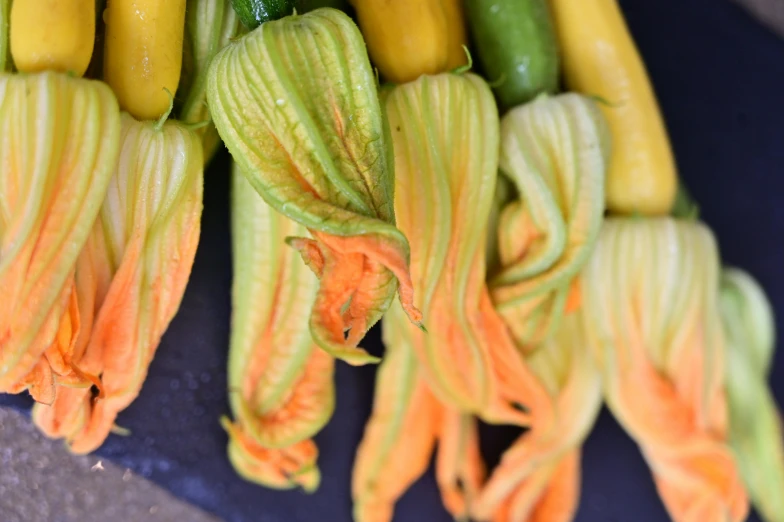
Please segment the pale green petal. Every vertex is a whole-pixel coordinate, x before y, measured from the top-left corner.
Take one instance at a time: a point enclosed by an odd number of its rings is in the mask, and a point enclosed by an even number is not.
[[[591,98],[571,93],[553,97],[541,96],[529,103],[512,110],[502,119],[500,169],[515,185],[518,197],[502,209],[498,225],[498,245],[503,269],[491,279],[493,299],[520,346],[539,344],[555,329],[567,303],[567,292],[574,277],[585,263],[596,241],[604,213],[604,188],[609,152],[609,136],[603,116]]]
[[[0,221],[0,331],[4,332],[0,360],[0,390],[6,390],[24,377],[38,361],[40,356],[51,344],[68,300],[70,280],[79,254],[86,241],[100,208],[117,159],[120,135],[120,120],[117,102],[111,90],[102,82],[80,79],[52,72],[26,75],[0,73]]]
[[[721,291],[721,311],[727,339],[727,394],[730,417],[730,442],[737,455],[740,468],[754,504],[766,522],[784,522],[784,432],[782,428],[780,412],[767,382],[775,344],[775,325],[771,306],[759,284],[748,273],[732,268],[725,268],[722,274]]]
[[[232,237],[234,276],[232,291],[232,323],[229,353],[229,380],[230,400],[235,419],[259,445],[269,448],[281,448],[311,437],[325,425],[334,410],[335,392],[332,378],[333,362],[329,356],[318,351],[309,331],[308,318],[318,285],[317,277],[304,264],[295,250],[284,244],[285,237],[307,235],[304,227],[275,211],[255,192],[239,169],[234,165],[232,175]],[[309,370],[315,362],[318,371]],[[286,413],[279,421],[275,415]]]

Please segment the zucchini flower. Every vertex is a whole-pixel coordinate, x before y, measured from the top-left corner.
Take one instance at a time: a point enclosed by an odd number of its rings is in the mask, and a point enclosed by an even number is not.
[[[765,382],[770,372],[775,343],[775,330],[773,312],[763,290],[751,276],[738,269],[726,268],[722,271],[720,291],[720,306],[727,342],[726,386],[729,411],[729,441],[736,455],[740,470],[753,503],[766,522],[784,522],[784,435],[781,424],[781,416],[772,393]]]
[[[186,9],[185,39],[182,76],[180,81],[178,98],[185,100],[178,110],[178,119],[187,124],[204,125],[194,131],[201,137],[205,164],[209,163],[222,141],[211,121],[207,103],[207,77],[208,67],[213,57],[237,35],[241,26],[230,0],[187,0]]]
[[[412,346],[421,336],[412,334],[421,333],[410,324],[400,306],[394,303],[383,320],[383,334],[386,352],[377,375],[373,411],[365,429],[364,436],[357,450],[352,479],[352,493],[355,522],[391,522],[394,505],[407,489],[427,471],[437,444],[436,477],[447,510],[459,519],[468,515],[470,503],[478,494],[484,475],[484,467],[480,455],[476,422],[471,416],[444,405],[432,395]]]
[[[573,519],[579,504],[581,446],[594,423],[601,406],[601,386],[600,377],[585,343],[579,315],[573,313],[566,315],[554,335],[526,356],[526,362],[551,398],[550,406],[554,422],[548,424],[534,423],[503,456],[500,465],[495,469],[473,506],[472,515],[477,520],[491,520],[495,522],[523,522],[531,520],[553,522],[567,522]]]
[[[418,307],[423,311],[429,333],[412,332],[414,350],[422,365],[422,371],[435,396],[446,405],[466,413],[473,413],[490,422],[526,424],[531,416],[520,406],[525,403],[532,412],[547,394],[525,386],[536,381],[523,363],[502,322],[493,309],[485,283],[487,228],[497,178],[498,114],[490,89],[482,79],[472,74],[447,74],[423,76],[417,80],[391,89],[386,96],[386,107],[392,131],[396,167],[395,208],[399,226],[411,242],[411,266]]]
[[[53,405],[54,411],[35,415],[44,431],[60,433],[56,426],[80,427],[64,433],[74,453],[88,453],[98,448],[113,429],[116,416],[134,400],[140,390],[161,337],[179,307],[190,273],[199,237],[202,205],[203,163],[201,145],[195,133],[177,122],[140,122],[123,112],[120,156],[100,213],[95,236],[102,236],[105,244],[93,244],[95,266],[78,274],[111,274],[111,281],[104,293],[99,289],[94,293],[96,302],[101,301],[91,330],[85,352],[91,368],[98,368],[101,374],[101,396],[92,402],[89,414],[84,414],[84,394],[70,394]],[[58,417],[67,414],[75,417]]]
[[[659,494],[675,522],[744,521],[748,511],[748,501],[733,454],[727,442],[727,403],[725,394],[726,344],[719,311],[719,258],[712,232],[700,223],[669,218],[613,218],[605,221],[598,244],[582,278],[583,313],[586,337],[602,373],[607,404],[618,420],[637,442],[653,473]]]
[[[441,425],[439,430],[435,473],[444,506],[455,520],[468,520],[473,504],[478,498],[486,476],[486,468],[482,458],[479,443],[478,425],[476,419],[472,416],[444,406],[441,416]]]
[[[553,97],[542,96],[507,113],[501,124],[501,169],[516,187],[518,198],[504,205],[499,215],[491,221],[491,230],[498,230],[498,272],[491,282],[496,305],[545,398],[538,407],[546,412],[505,454],[473,506],[472,513],[477,520],[509,521],[546,520],[552,522],[572,520],[578,506],[580,475],[580,447],[592,426],[601,404],[600,376],[590,358],[576,313],[561,316],[580,305],[575,281],[594,246],[603,217],[603,189],[609,142],[603,118],[591,99],[575,94],[566,94]],[[497,191],[496,208],[504,204],[504,190]]]
[[[74,343],[80,326],[74,280],[76,262],[98,213],[117,159],[120,135],[120,116],[117,101],[109,88],[102,83],[53,72],[30,74],[0,74],[0,189],[2,210],[0,222],[0,392],[19,392],[27,388],[38,402],[50,403],[54,400],[56,383],[89,385],[90,379],[82,378],[73,358]]]
[[[414,323],[419,323],[422,315],[413,307],[413,294],[408,270],[409,248],[406,238],[395,226],[393,203],[394,167],[388,133],[362,37],[354,23],[344,13],[327,8],[268,22],[224,48],[211,62],[207,86],[208,100],[215,125],[234,158],[252,185],[272,208],[304,226],[312,236],[288,239],[321,281],[310,319],[311,337],[330,354],[356,365],[379,360],[356,346],[367,331],[387,311],[397,287],[404,309]]]
[[[98,377],[103,369],[101,348],[95,343],[89,344],[95,319],[105,298],[112,279],[112,270],[101,225],[97,221],[77,261],[74,279],[74,289],[72,295],[76,297],[77,313],[70,314],[79,321],[79,326],[74,330],[73,349],[70,358],[77,373],[84,376],[82,384],[78,381],[61,385],[51,405],[39,403],[34,405],[32,411],[32,418],[37,427],[47,436],[54,439],[63,438],[69,444],[78,438],[88,425],[94,396],[93,385],[98,389],[98,398],[102,398],[102,383]]]
[[[410,325],[400,329],[401,324],[408,322],[400,306],[394,303],[384,319],[383,335],[386,348],[384,359],[377,373],[372,414],[366,425],[364,435],[357,450],[352,477],[352,493],[355,522],[391,522],[394,504],[413,483],[428,469],[435,445],[440,423],[441,407],[430,391],[413,350]]]
[[[601,112],[590,98],[578,94],[571,93],[550,97],[542,95],[531,102],[511,110],[501,121],[500,171],[515,184],[519,196],[503,208],[499,217],[498,242],[501,270],[490,279],[493,303],[521,349],[538,345],[556,329],[565,310],[576,306],[580,300],[572,283],[589,256],[596,242],[604,214],[604,187],[609,155],[609,135]]]
[[[235,422],[222,420],[230,435],[229,456],[236,470],[246,479],[274,488],[290,488],[298,484],[310,492],[318,486],[317,449],[310,439],[327,423],[334,409],[335,397],[333,378],[334,359],[315,345],[308,330],[308,314],[318,286],[316,277],[284,242],[286,236],[306,234],[304,227],[273,210],[253,189],[235,164],[232,174],[232,228],[234,272],[232,325],[229,354],[228,377],[230,403]],[[292,458],[299,464],[293,468],[286,467]]]

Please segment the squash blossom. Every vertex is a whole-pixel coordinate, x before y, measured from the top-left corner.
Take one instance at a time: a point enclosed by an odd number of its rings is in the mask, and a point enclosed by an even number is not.
[[[445,406],[442,411],[440,428],[438,432],[438,441],[435,470],[436,478],[444,507],[457,520],[467,520],[486,478],[486,468],[482,458],[479,441],[478,423],[473,416]]]
[[[444,405],[431,392],[413,348],[413,343],[417,342],[413,333],[418,331],[409,322],[399,304],[393,304],[383,321],[383,335],[386,351],[377,375],[373,409],[362,440],[357,450],[352,477],[352,494],[355,522],[391,522],[393,515],[394,505],[407,489],[427,471],[436,448],[436,477],[445,507],[456,519],[467,516],[471,500],[477,496],[485,473],[479,449],[476,422],[471,416]]]
[[[204,125],[194,130],[202,139],[205,165],[210,161],[221,144],[220,136],[212,123],[207,104],[207,75],[209,63],[219,50],[227,45],[240,29],[239,20],[231,5],[231,0],[187,0],[186,8],[185,41],[183,53],[183,69],[177,98],[184,100],[177,110],[178,119],[187,124]]]
[[[236,470],[247,479],[274,488],[294,487],[298,483],[308,491],[318,487],[318,470],[315,466],[316,447],[311,450],[312,462],[306,459],[308,481],[303,481],[303,475],[281,468],[281,456],[298,448],[313,445],[309,439],[327,423],[334,409],[335,395],[333,376],[334,359],[315,345],[308,330],[308,314],[318,286],[316,277],[284,242],[285,236],[306,234],[304,227],[273,210],[253,189],[235,164],[232,174],[232,232],[234,275],[232,296],[233,306],[229,358],[228,379],[230,403],[235,423],[223,419],[230,436],[229,455]]]
[[[312,237],[294,237],[289,240],[321,281],[309,323],[313,339],[331,354],[355,365],[379,360],[356,346],[370,327],[379,320],[389,306],[398,287],[401,301],[411,320],[418,324],[422,316],[413,306],[413,296],[408,268],[409,250],[406,238],[395,226],[393,203],[394,168],[388,132],[378,99],[374,77],[360,33],[351,20],[339,11],[327,8],[266,23],[224,48],[210,63],[207,90],[211,114],[221,137],[251,184],[271,207],[304,226]]]
[[[738,269],[726,268],[722,271],[720,291],[720,307],[727,340],[727,363],[726,380],[729,415],[729,441],[736,454],[740,470],[753,503],[763,519],[769,522],[784,521],[784,498],[781,494],[784,489],[784,434],[782,430],[780,413],[772,393],[766,382],[770,372],[775,344],[775,327],[772,308],[759,284],[749,275]]]
[[[608,164],[610,142],[604,118],[594,102],[585,96],[571,93],[550,97],[543,95],[508,112],[501,122],[500,170],[514,185],[518,196],[501,210],[498,223],[498,247],[501,269],[490,280],[493,301],[519,347],[524,350],[539,344],[556,329],[564,311],[579,305],[579,294],[572,283],[593,249],[601,226],[604,210],[604,182]]]
[[[120,156],[100,213],[96,234],[103,237],[105,251],[97,250],[98,267],[92,272],[111,273],[111,281],[104,295],[100,292],[94,295],[103,298],[93,324],[86,350],[88,357],[99,357],[102,397],[96,398],[85,421],[83,409],[74,404],[54,403],[52,413],[33,415],[40,419],[58,412],[74,412],[78,419],[59,418],[39,424],[44,431],[53,431],[45,426],[85,424],[80,429],[67,435],[72,452],[87,453],[98,448],[113,429],[117,414],[131,404],[139,392],[161,337],[179,307],[190,273],[199,237],[202,205],[203,163],[201,144],[197,135],[179,122],[140,122],[123,112]],[[85,397],[72,394],[62,399],[83,403]]]
[[[120,134],[120,115],[116,99],[106,84],[49,71],[35,74],[0,74],[0,253],[0,392],[19,392],[27,388],[38,402],[52,403],[56,385],[62,378],[63,384],[88,384],[90,380],[81,376],[73,358],[74,342],[80,326],[73,276],[76,262],[101,206],[117,158]]]
[[[550,522],[567,522],[573,519],[579,503],[581,446],[593,425],[601,405],[601,380],[585,342],[579,315],[573,313],[566,315],[554,335],[526,356],[526,362],[550,398],[549,404],[540,407],[552,409],[551,423],[534,423],[503,456],[500,464],[493,472],[471,510],[474,519],[510,522],[524,522],[530,520],[540,520]]]
[[[386,351],[376,377],[373,411],[365,427],[364,435],[357,450],[352,477],[353,516],[355,522],[391,522],[395,503],[403,494],[429,467],[440,423],[441,408],[428,387],[411,345],[412,340],[407,329],[400,329],[401,322],[408,323],[400,305],[394,304],[383,320],[383,334]]]
[[[100,375],[103,367],[101,348],[95,343],[89,344],[94,322],[110,286],[113,274],[100,219],[94,227],[77,261],[74,279],[74,292],[77,302],[79,328],[74,333],[73,352],[71,356],[74,366],[90,379],[83,384],[72,383],[59,388],[52,404],[34,404],[32,411],[33,423],[47,436],[54,439],[63,438],[68,444],[79,438],[88,425],[94,393],[91,385],[95,384],[98,390],[98,397],[102,398],[102,382],[96,376]]]
[[[727,401],[725,392],[726,344],[719,311],[719,258],[712,233],[700,223],[669,218],[612,218],[605,221],[598,244],[582,278],[583,313],[586,337],[602,373],[605,398],[611,411],[637,442],[653,473],[659,493],[673,520],[682,522],[746,520],[748,501],[735,458],[728,444]]]
[[[531,418],[521,405],[533,401],[536,405],[538,391],[526,388],[526,384],[535,382],[508,335],[505,326],[494,310],[485,283],[486,269],[485,252],[488,220],[495,192],[499,148],[498,115],[490,89],[482,79],[472,74],[458,75],[445,73],[437,76],[422,76],[418,80],[391,89],[386,96],[386,107],[392,131],[396,166],[395,209],[399,226],[411,242],[411,266],[418,307],[423,311],[429,333],[412,332],[414,349],[421,363],[424,376],[437,398],[447,405],[463,412],[475,414],[490,422],[526,424]]]

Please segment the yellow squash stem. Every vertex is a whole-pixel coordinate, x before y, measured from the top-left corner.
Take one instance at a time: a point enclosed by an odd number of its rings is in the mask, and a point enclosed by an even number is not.
[[[89,379],[75,378],[73,352],[80,323],[73,276],[77,260],[97,216],[118,157],[120,133],[120,115],[115,97],[105,84],[52,72],[23,75],[0,74],[0,231],[0,358],[0,391],[21,391],[27,387],[38,401],[50,403],[54,398],[56,381],[61,378],[67,383],[89,383]]]
[[[542,96],[507,113],[501,124],[500,170],[514,185],[517,194],[500,212],[497,222],[499,268],[490,281],[493,301],[522,352],[534,348],[553,333],[565,311],[578,305],[579,298],[574,289],[574,280],[586,262],[595,245],[604,215],[604,186],[609,156],[610,142],[604,118],[594,102],[585,96],[570,93],[552,97]]]
[[[82,76],[89,66],[93,51],[96,30],[95,25],[96,17],[95,0],[15,0],[11,2],[10,25],[10,46],[15,66],[21,72],[39,72],[50,70]],[[0,43],[0,53],[3,47]]]
[[[775,344],[775,326],[772,307],[760,285],[748,274],[736,268],[725,268],[722,272],[720,305],[724,327],[727,337],[727,391],[729,410],[729,439],[754,506],[766,522],[784,522],[784,497],[780,494],[784,489],[784,432],[781,421],[781,414],[772,392],[766,382],[771,368]]]
[[[355,365],[379,361],[357,345],[390,306],[396,291],[411,320],[419,325],[421,314],[414,307],[409,271],[409,250],[406,238],[395,226],[393,202],[394,166],[390,152],[388,130],[378,99],[376,83],[359,30],[344,13],[324,7],[300,16],[292,16],[265,23],[227,46],[211,61],[208,79],[208,100],[215,125],[229,150],[253,187],[272,208],[308,228],[310,236],[289,239],[321,281],[311,314],[310,326],[313,339],[330,354]]]
[[[592,361],[585,342],[579,315],[573,312],[564,318],[554,335],[526,357],[527,363],[549,395],[552,423],[534,423],[503,456],[500,464],[493,472],[473,506],[472,517],[479,521],[508,522],[569,522],[574,518],[579,502],[581,445],[592,427],[601,405],[601,388],[600,375]]]
[[[467,59],[463,46],[467,44],[465,24],[460,0],[351,0],[371,58],[383,77],[392,83],[402,83],[414,80],[424,74],[435,74],[448,71],[466,63]]]
[[[610,212],[620,214],[664,215],[669,213],[675,199],[677,187],[676,167],[665,126],[647,72],[626,25],[617,0],[549,0],[553,15],[561,52],[565,84],[570,90],[601,99],[601,107],[608,121],[613,140],[612,156],[606,186],[607,206]]]
[[[107,270],[111,275],[109,286],[95,294],[97,310],[85,352],[90,369],[98,368],[101,374],[101,396],[92,403],[89,413],[83,411],[84,394],[71,394],[57,399],[52,413],[39,413],[40,425],[47,432],[46,425],[80,427],[64,435],[74,453],[88,453],[98,448],[113,429],[117,414],[131,404],[139,392],[162,335],[179,307],[191,269],[199,237],[202,205],[203,161],[200,141],[194,132],[173,121],[166,122],[160,129],[156,122],[139,122],[124,112],[122,118],[121,151],[96,225],[98,238],[92,243],[93,273],[101,280]],[[99,357],[97,364],[92,357]]]
[[[104,53],[104,79],[112,87],[122,108],[139,120],[156,120],[171,107],[172,97],[177,90],[181,74],[182,62],[186,0],[108,0],[104,18],[106,25]],[[95,0],[83,0],[90,3]]]
[[[477,415],[490,422],[524,424],[537,414],[538,401],[547,397],[535,384],[535,380],[523,363],[501,320],[493,309],[485,283],[485,250],[489,214],[494,195],[498,156],[498,117],[491,91],[485,82],[475,75],[442,74],[435,76],[422,76],[417,81],[395,87],[386,96],[386,106],[392,132],[396,167],[395,210],[399,227],[410,240],[412,260],[412,276],[418,307],[423,311],[428,333],[412,332],[414,349],[422,365],[422,371],[434,394],[449,407]],[[528,406],[530,415],[521,405]]]
[[[334,408],[335,394],[333,379],[334,359],[316,345],[311,337],[308,326],[309,311],[318,287],[318,279],[304,264],[296,252],[284,243],[285,236],[306,234],[304,227],[276,212],[262,200],[235,165],[232,174],[232,233],[234,276],[232,295],[232,323],[229,353],[229,396],[234,422],[229,428],[230,441],[229,454],[235,467],[245,478],[269,487],[282,488],[286,485],[280,479],[286,470],[277,467],[277,456],[290,450],[317,433],[331,417]],[[298,484],[312,491],[318,484],[315,457],[318,453],[312,452],[313,462],[307,461],[309,480],[303,484],[301,475],[292,475],[288,488]],[[257,461],[261,457],[272,460]]]
[[[719,259],[713,235],[705,226],[696,222],[661,218],[615,218],[606,220],[596,249],[582,277],[583,316],[586,338],[602,372],[606,402],[616,418],[636,440],[653,472],[659,494],[675,522],[742,521],[747,517],[748,501],[735,458],[728,444],[728,413],[725,389],[726,342],[719,311]]]
[[[11,69],[10,49],[9,40],[9,24],[11,0],[0,0],[0,74]]]

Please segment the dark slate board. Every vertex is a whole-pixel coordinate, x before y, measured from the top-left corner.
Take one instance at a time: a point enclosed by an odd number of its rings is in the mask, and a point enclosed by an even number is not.
[[[784,206],[780,202],[784,188],[784,43],[728,0],[620,0],[628,22],[654,82],[674,146],[681,175],[701,208],[701,216],[717,234],[725,262],[745,269],[763,283],[778,313],[778,330],[784,333]],[[228,411],[225,386],[231,272],[228,197],[228,154],[224,151],[213,161],[206,178],[202,239],[192,275],[181,309],[164,338],[139,399],[119,417],[119,423],[133,432],[129,437],[111,436],[98,453],[159,483],[181,498],[233,522],[350,522],[350,483],[352,457],[371,407],[374,368],[337,367],[338,403],[334,418],[317,439],[321,452],[322,486],[316,494],[271,491],[246,483],[236,476],[225,457],[226,436],[216,421]],[[638,449],[605,411],[584,447],[583,497],[576,522],[658,522],[668,520]],[[450,517],[443,511],[432,473],[421,479],[398,503],[395,520],[409,522],[450,522]],[[491,463],[516,435],[514,431],[485,428],[483,446]],[[772,381],[779,404],[784,404],[784,352],[778,352]],[[0,396],[0,405],[28,408],[30,402],[24,397]],[[379,354],[382,350],[377,327],[362,344]]]

